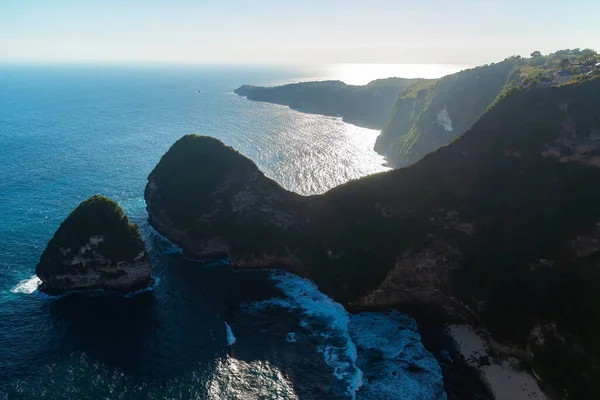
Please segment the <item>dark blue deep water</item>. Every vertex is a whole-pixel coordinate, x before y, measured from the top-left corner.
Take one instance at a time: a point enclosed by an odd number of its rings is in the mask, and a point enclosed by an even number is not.
[[[203,67],[36,67],[0,66],[0,399],[302,399],[353,398],[444,399],[441,372],[434,358],[423,348],[413,320],[405,316],[365,314],[351,316],[307,281],[270,271],[235,273],[222,263],[203,265],[183,258],[176,249],[149,229],[143,196],[147,176],[170,145],[187,133],[213,135],[252,158],[265,173],[287,188],[305,194],[320,193],[347,180],[384,170],[382,158],[371,150],[378,132],[346,124],[337,118],[302,114],[280,106],[251,102],[232,93],[241,84],[272,84],[312,78],[315,71],[279,68]],[[98,192],[118,201],[132,221],[139,224],[151,256],[156,283],[152,289],[126,297],[95,292],[49,297],[37,292],[34,271],[38,258],[59,224],[80,201]]]

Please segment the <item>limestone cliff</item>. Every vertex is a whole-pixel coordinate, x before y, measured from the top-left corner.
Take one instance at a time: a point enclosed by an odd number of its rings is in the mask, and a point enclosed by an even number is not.
[[[567,49],[558,51],[545,56],[533,54],[531,58],[524,58],[517,56],[510,57],[501,62],[477,67],[446,76],[436,81],[420,81],[402,91],[386,126],[377,140],[375,150],[387,157],[390,167],[402,167],[413,163],[442,146],[450,143],[472,126],[482,114],[510,90],[514,88],[531,89],[573,83],[593,78],[592,67],[581,66],[583,52],[578,49],[571,50]],[[574,66],[565,70],[564,65],[565,60],[570,61]]]
[[[440,147],[449,143],[464,133],[486,110],[506,88],[518,85],[520,74],[518,67],[523,63],[522,59],[512,58],[499,63],[477,67],[446,76],[436,81],[420,82],[402,91],[386,126],[377,140],[375,150],[387,157],[390,166],[401,167],[416,162],[424,156]]]
[[[136,225],[131,225],[121,209],[114,201],[99,195],[95,195],[81,203],[62,223],[44,251],[36,268],[36,273],[42,282],[42,290],[53,293],[85,289],[102,289],[128,292],[142,288],[151,282],[151,266],[142,240]]]
[[[453,313],[470,313],[489,328],[495,337],[528,351],[528,362],[545,383],[551,383],[574,398],[584,398],[581,394],[600,394],[597,337],[600,333],[600,244],[600,167],[600,79],[573,85],[508,93],[460,138],[434,152],[412,166],[352,181],[321,195],[305,197],[287,191],[261,173],[254,163],[216,139],[188,135],[173,145],[150,175],[146,195],[150,221],[160,232],[183,247],[185,253],[193,257],[226,257],[239,266],[264,265],[286,267],[314,280],[321,289],[342,303],[360,306],[392,307],[412,302],[441,304]]]
[[[367,128],[380,129],[384,127],[396,101],[401,91],[415,83],[424,80],[416,79],[388,78],[376,80],[362,86],[348,85],[340,81],[329,81],[305,82],[273,87],[263,87],[244,85],[234,90],[236,94],[246,97],[250,100],[267,102],[284,105],[296,110],[305,112],[342,117],[344,121]]]

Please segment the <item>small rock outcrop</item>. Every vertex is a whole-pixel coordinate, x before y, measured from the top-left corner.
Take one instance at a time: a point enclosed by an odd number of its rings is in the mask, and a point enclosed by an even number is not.
[[[58,293],[75,290],[90,289],[101,289],[127,292],[141,289],[151,282],[151,265],[138,229],[137,225],[130,224],[127,217],[117,203],[100,195],[94,195],[80,204],[61,224],[53,237],[49,242],[36,267],[36,273],[42,282],[41,290],[50,293]]]

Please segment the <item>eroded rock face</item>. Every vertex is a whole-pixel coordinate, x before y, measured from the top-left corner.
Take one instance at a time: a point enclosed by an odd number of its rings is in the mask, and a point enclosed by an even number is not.
[[[36,268],[36,273],[42,281],[42,290],[51,293],[57,293],[74,290],[91,289],[103,289],[127,292],[143,288],[149,284],[151,279],[151,266],[141,238],[137,226],[131,225],[121,209],[114,201],[99,195],[95,195],[81,203],[60,226],[43,253]]]

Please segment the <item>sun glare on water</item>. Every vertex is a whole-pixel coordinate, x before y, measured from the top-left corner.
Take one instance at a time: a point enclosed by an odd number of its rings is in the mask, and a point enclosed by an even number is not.
[[[352,85],[363,85],[373,80],[390,77],[413,78],[423,78],[430,79],[437,78],[463,70],[472,67],[468,65],[424,64],[335,64],[327,67],[326,75],[331,79],[336,79]]]

